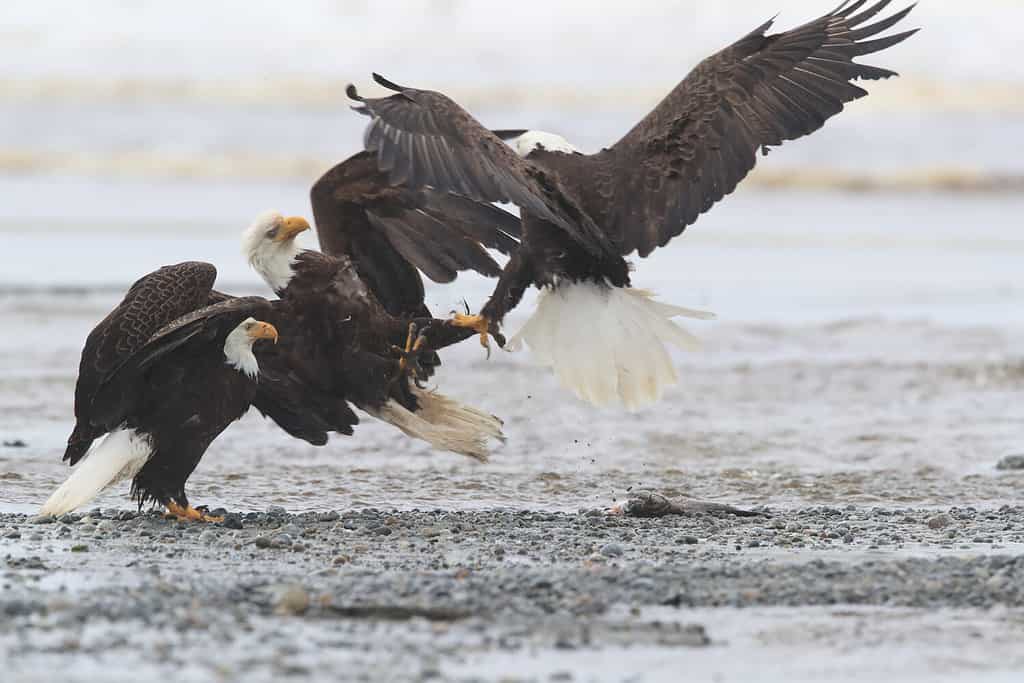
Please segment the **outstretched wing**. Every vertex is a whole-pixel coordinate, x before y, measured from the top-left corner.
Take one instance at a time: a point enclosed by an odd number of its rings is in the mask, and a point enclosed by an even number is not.
[[[425,315],[423,285],[417,268],[436,282],[451,282],[460,271],[472,270],[496,278],[501,269],[484,247],[493,248],[508,255],[519,246],[520,222],[517,217],[490,204],[430,189],[415,190],[391,185],[386,175],[378,170],[375,158],[368,152],[355,155],[326,172],[311,188],[311,202],[322,252],[335,256],[348,256],[376,297],[391,315]]]
[[[93,414],[93,404],[100,386],[113,373],[159,329],[174,320],[205,305],[216,277],[216,267],[205,262],[185,262],[160,268],[135,282],[117,307],[92,330],[87,339],[82,352],[75,392],[76,427],[69,439],[64,458],[73,464],[84,455],[92,441],[116,425],[108,425]]]
[[[858,0],[804,25],[782,34],[764,35],[773,22],[767,22],[732,45],[703,61],[652,111],[611,148],[590,156],[537,151],[528,158],[555,171],[624,256],[636,249],[642,257],[680,233],[719,200],[730,193],[755,165],[757,152],[816,131],[846,103],[868,94],[852,81],[881,79],[896,75],[893,71],[855,62],[854,58],[887,49],[916,33],[912,30],[868,41],[908,15],[913,5],[876,23],[867,23],[891,2],[883,0],[862,10],[866,0]]]
[[[374,78],[380,85],[398,92],[392,96],[374,99],[361,97],[353,85],[348,88],[349,96],[362,104],[353,109],[372,118],[364,136],[364,148],[376,155],[379,169],[388,174],[391,184],[417,188],[430,187],[440,192],[451,193],[482,202],[511,202],[535,217],[560,227],[589,252],[598,257],[608,254],[611,245],[597,226],[563,190],[556,176],[543,168],[519,157],[503,142],[451,99],[438,92],[401,87],[374,73]]]

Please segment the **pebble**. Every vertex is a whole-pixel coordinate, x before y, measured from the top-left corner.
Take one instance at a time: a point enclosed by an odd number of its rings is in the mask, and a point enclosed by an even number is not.
[[[67,607],[51,613],[39,641],[50,647],[95,628],[125,629],[131,642],[163,638],[185,624],[205,624],[209,635],[243,633],[265,648],[268,661],[290,647],[302,658],[321,623],[330,622],[330,641],[340,647],[388,657],[399,646],[414,654],[466,645],[461,632],[472,631],[473,642],[506,643],[511,652],[548,651],[557,646],[601,649],[610,642],[603,628],[622,611],[662,604],[683,607],[801,607],[839,603],[929,609],[1024,608],[1024,558],[1007,551],[992,551],[975,543],[1024,543],[1024,506],[939,511],[892,509],[888,513],[846,507],[789,509],[770,520],[689,515],[654,521],[517,511],[343,512],[319,525],[322,514],[233,514],[246,532],[225,531],[222,527],[170,523],[149,514],[124,522],[116,509],[87,515],[97,522],[28,528],[26,516],[0,512],[0,532],[18,531],[23,539],[11,544],[19,554],[39,554],[47,563],[0,556],[0,628],[32,635],[67,572],[78,572],[69,585]],[[669,617],[649,633],[649,623],[613,636],[641,645],[691,643],[684,624]],[[936,554],[917,558],[894,547],[865,561],[861,548],[906,542],[934,543]],[[197,652],[189,642],[167,636],[169,658],[185,662]],[[970,554],[939,550],[939,538],[974,539]],[[64,553],[71,544],[89,550],[89,575]],[[318,618],[299,634],[288,620],[270,618],[272,612],[290,618],[308,613]],[[426,642],[402,637],[408,629],[445,636]],[[781,548],[799,543],[806,549],[795,553]],[[93,648],[92,637],[82,640],[83,653]],[[354,534],[340,530],[348,522],[360,530]],[[270,554],[252,548],[292,548]],[[396,541],[376,539],[386,529]],[[23,540],[32,531],[40,535],[40,541]],[[513,633],[511,624],[532,624]],[[243,670],[228,656],[233,671]]]
[[[235,513],[225,515],[225,518],[221,525],[226,528],[231,529],[243,529],[242,515]]]
[[[291,585],[283,589],[280,593],[275,603],[275,611],[277,614],[297,616],[306,612],[310,605],[310,597],[307,591],[300,585]]]
[[[929,528],[937,530],[945,527],[952,523],[952,520],[948,514],[942,513],[928,519],[927,524]]]

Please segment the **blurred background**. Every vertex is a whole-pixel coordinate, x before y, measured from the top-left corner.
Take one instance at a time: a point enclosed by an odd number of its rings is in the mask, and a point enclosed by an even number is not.
[[[351,81],[372,94],[371,70],[410,86],[446,91],[491,127],[530,127],[559,132],[588,152],[614,142],[700,60],[779,12],[776,30],[786,30],[834,8],[831,0],[564,2],[297,0],[282,4],[219,0],[58,2],[5,0],[0,24],[0,230],[0,309],[19,332],[0,341],[3,374],[1,432],[31,437],[40,458],[54,458],[70,421],[70,391],[84,334],[136,277],[162,264],[188,259],[212,260],[221,271],[221,289],[265,292],[240,256],[236,237],[254,216],[267,208],[309,216],[307,188],[323,171],[360,148],[364,119],[349,111],[343,87]],[[695,330],[710,343],[706,356],[685,358],[695,367],[799,361],[829,363],[960,363],[1012,364],[1020,361],[1024,192],[1024,60],[1018,60],[1024,5],[1016,0],[924,1],[901,26],[926,29],[912,39],[865,61],[898,70],[903,78],[867,85],[870,93],[814,135],[774,151],[736,193],[639,268],[635,281],[679,305],[708,307],[722,322]],[[952,422],[967,422],[988,440],[979,450],[990,455],[1013,445],[1018,433],[1006,390],[983,398],[992,425],[959,404],[937,433],[920,420],[945,414],[929,402],[902,428],[934,439],[921,448],[894,447],[884,465],[901,464],[909,453],[971,471],[978,449],[948,446]],[[430,301],[442,315],[466,299],[477,308],[491,284],[464,276],[452,286],[430,288]],[[798,429],[819,418],[807,403],[778,429]],[[836,433],[850,439],[879,417],[869,410]],[[521,362],[501,355],[482,371]],[[38,378],[52,379],[51,390],[35,392]],[[757,460],[756,437],[743,455]]]

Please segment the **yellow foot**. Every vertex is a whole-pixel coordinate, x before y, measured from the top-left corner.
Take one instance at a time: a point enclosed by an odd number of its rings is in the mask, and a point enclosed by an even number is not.
[[[204,511],[189,506],[183,507],[172,501],[166,504],[167,510],[165,514],[165,518],[171,518],[183,521],[191,521],[215,523],[224,521],[224,517],[210,515]]]
[[[417,383],[417,387],[425,374],[419,363],[419,355],[426,342],[426,336],[423,332],[417,335],[417,327],[416,323],[409,323],[408,334],[404,349],[397,346],[391,346],[392,350],[399,358],[399,372],[393,381],[410,374]]]
[[[404,373],[409,369],[409,358],[421,350],[426,340],[423,335],[417,335],[417,326],[414,322],[410,322],[408,329],[407,339],[405,344],[404,353],[396,347],[392,347],[401,355],[399,362],[401,372]]]
[[[468,315],[455,312],[451,320],[451,324],[457,327],[461,327],[471,329],[479,333],[481,345],[487,350],[488,358],[490,355],[490,347],[489,338],[491,331],[491,322],[487,317],[479,315]],[[499,344],[504,343],[499,339]]]

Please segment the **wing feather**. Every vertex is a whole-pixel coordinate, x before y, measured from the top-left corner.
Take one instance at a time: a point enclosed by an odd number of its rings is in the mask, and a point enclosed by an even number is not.
[[[406,88],[391,96],[380,98],[364,98],[350,85],[348,95],[360,103],[354,110],[372,118],[364,134],[364,148],[376,156],[379,169],[388,174],[389,183],[418,189],[428,187],[440,192],[455,193],[476,201],[513,203],[537,218],[559,227],[591,254],[602,257],[612,251],[610,242],[593,221],[562,188],[557,177],[521,158],[496,135],[487,129],[451,99],[439,92]],[[391,83],[375,74],[374,79],[381,83]]]
[[[738,185],[756,164],[756,152],[815,132],[850,102],[866,95],[867,91],[851,81],[884,79],[897,74],[891,70],[855,62],[855,58],[884,50],[910,38],[915,29],[867,41],[896,25],[912,11],[914,4],[874,23],[867,23],[890,5],[890,0],[872,3],[848,1],[829,14],[784,33],[765,35],[774,21],[766,22],[727,48],[703,61],[649,113],[612,147],[589,157],[536,150],[528,159],[553,170],[623,255],[636,249],[642,257],[671,240]]]
[[[310,193],[318,235],[324,254],[348,257],[387,310],[394,315],[423,314],[423,285],[417,268],[436,282],[451,282],[461,271],[472,270],[494,278],[501,270],[484,248],[494,248],[508,254],[517,249],[521,229],[519,219],[496,206],[464,196],[478,187],[444,150],[446,143],[443,138],[422,138],[404,134],[380,119],[369,125],[395,131],[400,145],[387,147],[390,153],[398,153],[405,144],[415,149],[413,163],[402,167],[410,178],[438,177],[463,196],[429,187],[418,189],[392,186],[385,171],[387,166],[368,152],[357,154],[329,170],[314,185]],[[420,126],[425,114],[419,113],[414,117]]]
[[[179,317],[205,305],[209,298],[216,276],[216,269],[212,264],[201,262],[186,262],[163,267],[142,277],[132,285],[118,306],[91,331],[83,348],[75,391],[74,406],[76,425],[69,439],[64,458],[73,464],[84,455],[93,440],[116,426],[106,417],[112,412],[96,402],[102,384],[160,328]]]

